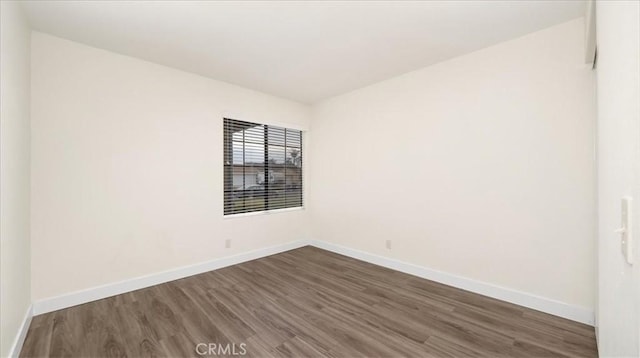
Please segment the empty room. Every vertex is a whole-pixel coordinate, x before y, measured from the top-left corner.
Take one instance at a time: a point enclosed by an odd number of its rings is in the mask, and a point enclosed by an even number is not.
[[[640,357],[640,0],[258,1],[0,0],[0,153],[0,323],[0,357],[389,357]]]

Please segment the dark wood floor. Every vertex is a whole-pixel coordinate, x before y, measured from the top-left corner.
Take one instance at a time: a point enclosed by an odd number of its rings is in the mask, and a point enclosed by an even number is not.
[[[86,304],[34,317],[20,357],[72,356],[77,357],[198,357],[197,343],[222,344],[223,350],[214,349],[211,353],[223,353],[235,343],[235,353],[253,357],[460,357],[464,356],[511,357],[597,357],[594,329],[588,326],[432,282],[311,247],[305,247],[284,253]]]

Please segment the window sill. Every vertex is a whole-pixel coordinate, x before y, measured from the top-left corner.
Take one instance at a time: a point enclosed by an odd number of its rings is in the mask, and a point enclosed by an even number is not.
[[[269,210],[259,211],[244,213],[226,215],[222,215],[224,219],[230,219],[248,217],[255,216],[268,215],[280,213],[284,212],[299,211],[306,209],[303,205],[302,207],[297,207]]]

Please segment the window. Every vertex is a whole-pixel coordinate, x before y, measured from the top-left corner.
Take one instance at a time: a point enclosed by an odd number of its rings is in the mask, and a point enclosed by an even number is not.
[[[224,118],[224,215],[297,207],[302,207],[302,131]]]

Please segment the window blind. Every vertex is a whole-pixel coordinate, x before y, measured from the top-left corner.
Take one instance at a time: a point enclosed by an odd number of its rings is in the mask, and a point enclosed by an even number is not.
[[[302,207],[302,131],[225,118],[224,123],[224,215],[297,207]]]

